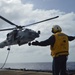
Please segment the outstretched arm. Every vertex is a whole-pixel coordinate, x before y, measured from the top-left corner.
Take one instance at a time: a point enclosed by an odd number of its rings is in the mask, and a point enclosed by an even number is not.
[[[75,39],[75,36],[68,36],[68,40],[71,41]]]
[[[46,40],[39,42],[38,41],[32,42],[32,45],[43,46],[54,45],[55,39],[54,35],[53,35]]]

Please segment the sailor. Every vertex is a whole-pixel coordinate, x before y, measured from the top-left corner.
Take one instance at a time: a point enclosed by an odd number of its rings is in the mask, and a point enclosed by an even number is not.
[[[54,34],[47,39],[43,41],[38,42],[40,41],[38,41],[32,42],[32,45],[39,46],[46,46],[50,45],[51,55],[53,58],[53,63],[52,67],[53,75],[66,75],[66,68],[67,58],[69,54],[69,41],[71,41],[75,39],[75,36],[69,36],[62,32],[62,30],[60,26],[58,25],[54,25],[52,28],[52,33]]]

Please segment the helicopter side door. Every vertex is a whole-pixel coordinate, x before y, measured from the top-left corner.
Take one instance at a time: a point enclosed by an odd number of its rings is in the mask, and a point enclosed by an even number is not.
[[[17,30],[13,30],[13,31],[7,34],[7,39],[9,44],[15,43],[13,42],[15,41],[18,34],[18,31]]]

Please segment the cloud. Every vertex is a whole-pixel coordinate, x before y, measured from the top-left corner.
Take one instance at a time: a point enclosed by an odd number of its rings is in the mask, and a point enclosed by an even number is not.
[[[32,4],[23,4],[21,0],[0,0],[0,15],[1,15],[13,22],[19,25],[25,25],[35,22],[46,19],[47,18],[54,17],[58,15],[60,17],[57,19],[46,22],[36,25],[29,27],[27,27],[37,31],[40,30],[41,32],[40,38],[36,39],[37,40],[44,40],[50,37],[51,33],[52,35],[51,30],[52,26],[56,24],[61,26],[63,31],[64,32],[69,35],[74,35],[75,29],[74,30],[75,26],[75,14],[74,12],[66,13],[59,10],[54,10],[56,9],[50,10],[34,9],[34,5]],[[24,63],[26,58],[27,60],[27,55],[28,57],[28,61],[32,58],[33,60],[33,57],[35,61],[42,61],[40,60],[39,60],[38,56],[38,54],[41,60],[43,56],[44,58],[43,60],[45,61],[46,60],[50,53],[48,52],[50,52],[49,47],[45,48],[46,47],[42,48],[44,47],[29,47],[28,45],[24,45],[22,46],[13,46],[11,47],[11,51],[9,59],[11,59],[12,57],[12,61],[16,60],[16,56],[18,55],[18,56],[23,58],[21,59]],[[0,21],[0,29],[1,27],[3,28],[14,27],[5,22],[1,20]],[[1,32],[0,35],[3,35],[1,36],[0,37],[0,41],[4,40],[6,37],[7,32]],[[6,46],[4,49],[0,49],[0,53],[1,51],[4,55],[6,52]],[[72,45],[70,48],[70,50],[72,46],[73,47],[74,47],[73,44],[70,45]],[[49,59],[47,60],[49,61],[51,59],[53,59],[51,58]],[[18,59],[17,59],[19,63],[20,60]],[[12,56],[14,55],[14,60],[13,57]],[[3,57],[1,58],[0,56],[1,59],[5,57]],[[38,60],[35,59],[38,58]],[[9,61],[10,63],[10,60]]]

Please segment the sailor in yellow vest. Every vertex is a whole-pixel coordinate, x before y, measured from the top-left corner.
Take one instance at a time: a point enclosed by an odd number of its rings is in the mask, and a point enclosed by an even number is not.
[[[66,67],[67,57],[69,54],[69,41],[71,41],[75,39],[75,36],[69,36],[63,33],[62,34],[62,30],[60,26],[56,25],[54,25],[52,29],[52,31],[53,35],[51,36],[46,40],[40,42],[38,41],[32,42],[32,45],[41,46],[46,46],[50,45],[51,54],[53,58],[53,63],[52,67],[53,75],[66,75]]]

